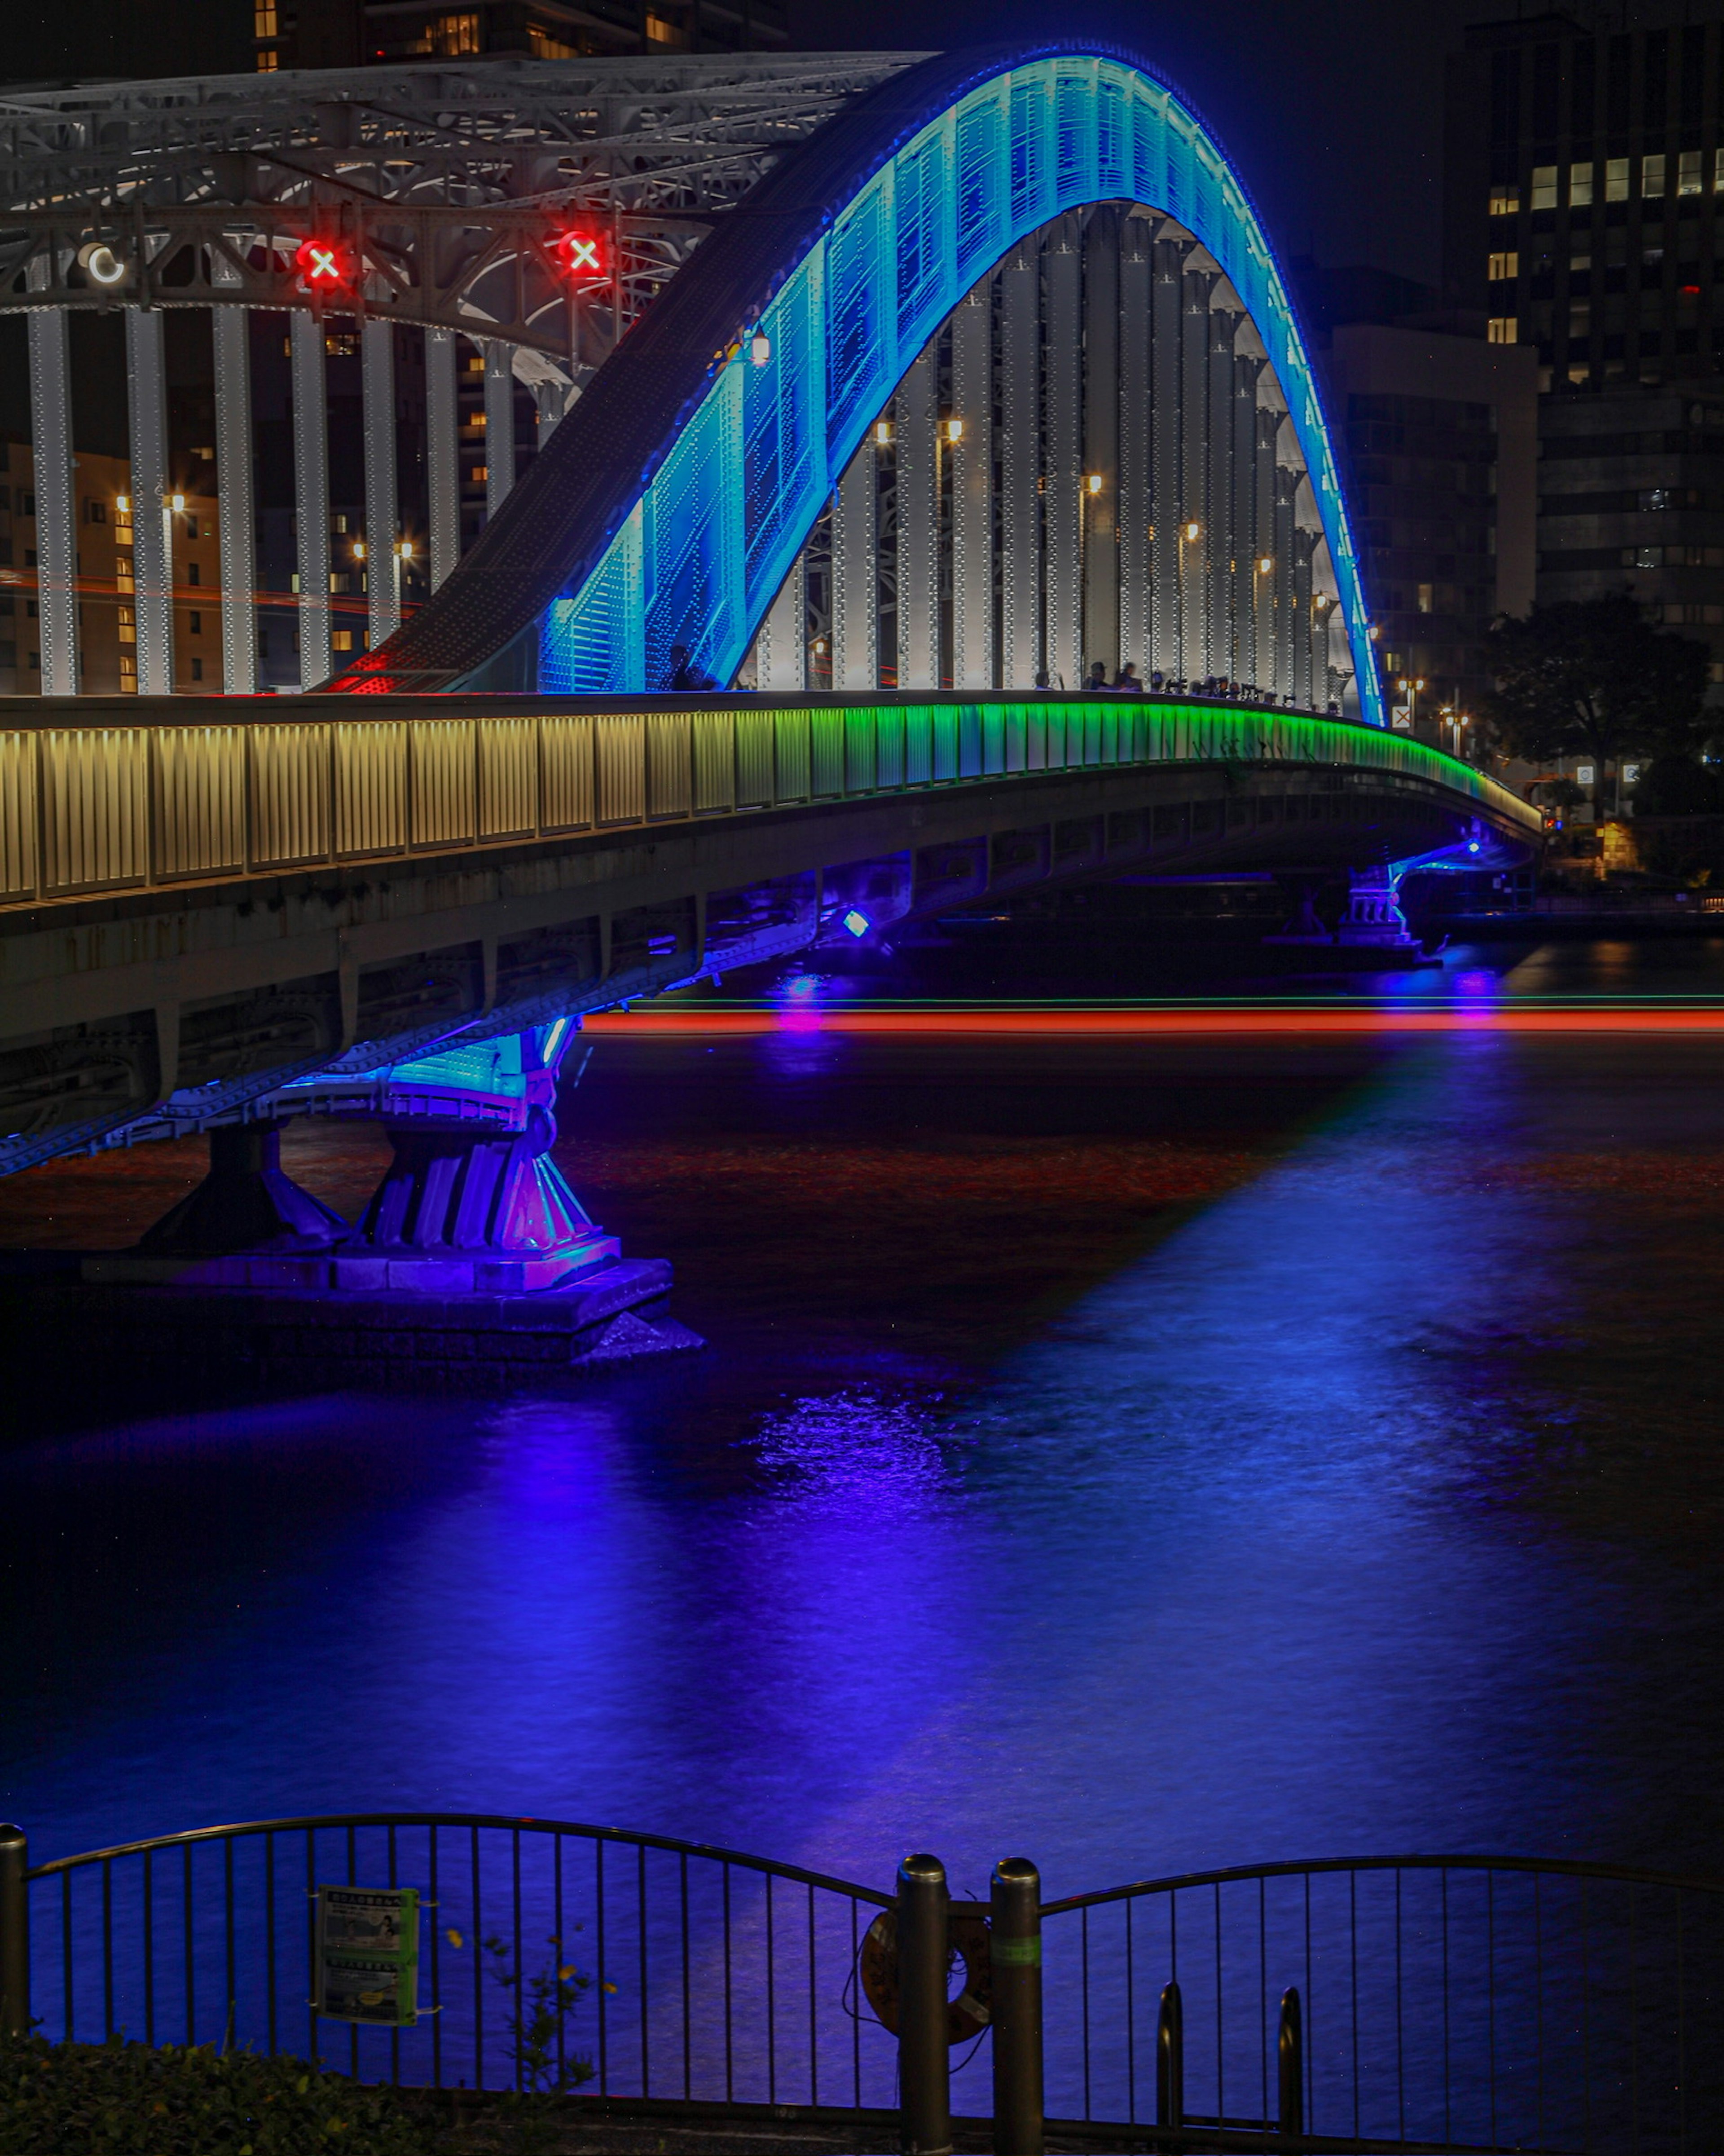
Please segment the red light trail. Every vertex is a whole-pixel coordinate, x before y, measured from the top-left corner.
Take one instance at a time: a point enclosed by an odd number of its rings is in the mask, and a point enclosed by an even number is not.
[[[862,1034],[1039,1035],[1064,1034],[1138,1038],[1261,1035],[1358,1036],[1491,1032],[1557,1035],[1614,1034],[1724,1034],[1724,1007],[1541,1006],[1512,1004],[1415,1009],[1219,1008],[1212,1009],[990,1008],[920,1009],[824,1009],[792,1003],[783,1006],[697,1009],[688,1008],[602,1013],[584,1021],[588,1034],[642,1037],[695,1035],[741,1037],[803,1032]]]

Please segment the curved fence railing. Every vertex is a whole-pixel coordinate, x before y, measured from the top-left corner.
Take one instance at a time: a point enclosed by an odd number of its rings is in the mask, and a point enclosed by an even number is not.
[[[1092,2118],[1261,2133],[1282,2128],[1284,2029],[1296,2029],[1299,2070],[1290,2107],[1301,2134],[1327,2147],[1674,2152],[1713,2150],[1724,2135],[1724,1884],[1574,1862],[1460,1856],[1347,1860],[1207,1872],[1069,1897],[1044,1905],[1044,1986],[1051,2005],[1047,2023],[1049,2108]]]
[[[891,2105],[895,2062],[890,2040],[851,2013],[847,1984],[866,1924],[892,1897],[799,1867],[673,1840],[575,1824],[487,1815],[420,1813],[294,1819],[202,1830],[60,1860],[29,1872],[31,1995],[42,2031],[58,2040],[227,2044],[318,2058],[360,2077],[442,2087],[584,2089],[600,2095],[725,2104]],[[417,2010],[408,2025],[373,2025],[321,2015],[316,2005],[316,1897],[329,1887],[418,1890]]]
[[[858,1969],[865,1936],[895,1896],[796,1866],[646,1834],[498,1815],[410,1813],[293,1819],[201,1830],[7,1871],[22,1846],[0,1839],[0,2008],[17,2023],[23,1969],[36,2026],[52,2040],[216,2043],[321,2059],[360,2078],[442,2088],[564,2090],[632,2106],[885,2113],[899,2102],[897,2046],[869,2007]],[[1724,1882],[1573,1862],[1464,1855],[1267,1865],[1151,1881],[1040,1904],[1039,1960],[1049,2128],[1071,2139],[1164,2148],[1627,2152],[1701,2156],[1724,2143]],[[418,1969],[404,1991],[387,1973],[331,2013],[327,1940],[319,1940],[318,1905],[341,1889],[418,1894]],[[954,2108],[985,2117],[997,2082],[972,2015],[951,2060]],[[1036,1954],[995,1931],[993,1991]],[[953,1957],[952,1989],[977,1981],[972,1961]]]
[[[1538,812],[1470,765],[1375,726],[1261,705],[1150,699],[984,701],[904,697],[849,701],[654,699],[564,705],[550,699],[391,701],[377,713],[346,698],[279,699],[153,709],[118,702],[100,717],[73,705],[49,706],[0,727],[0,908],[288,870],[518,845],[584,833],[720,817],[1005,778],[1152,763],[1262,762],[1396,773],[1444,787],[1531,839],[1542,829]]]

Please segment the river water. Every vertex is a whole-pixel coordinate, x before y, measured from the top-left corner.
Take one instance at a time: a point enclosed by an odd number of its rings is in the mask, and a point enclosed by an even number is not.
[[[1548,1040],[1486,1028],[1425,1037],[863,1036],[793,1024],[756,1038],[604,1039],[568,1111],[565,1167],[625,1249],[676,1261],[678,1314],[711,1344],[557,1399],[324,1397],[49,1434],[18,1429],[0,1456],[0,1814],[26,1825],[38,1856],[220,1820],[370,1807],[472,1808],[618,1824],[757,1850],[885,1885],[906,1848],[933,1848],[972,1891],[1007,1846],[1034,1855],[1055,1893],[1205,1865],[1402,1850],[1495,1849],[1716,1871],[1724,1817],[1724,1604],[1718,1561],[1724,1040],[1614,1032]],[[195,1147],[40,1170],[0,1191],[7,1243],[123,1241],[196,1176]],[[1451,957],[1443,994],[1724,988],[1724,944],[1550,947]],[[377,1165],[371,1136],[298,1132],[289,1159],[324,1194],[356,1205]]]

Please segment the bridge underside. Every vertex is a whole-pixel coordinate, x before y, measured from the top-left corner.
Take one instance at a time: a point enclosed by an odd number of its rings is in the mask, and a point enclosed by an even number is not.
[[[1424,751],[1402,770],[1266,756],[1272,715],[1256,712],[1256,761],[1245,753],[1022,772],[704,816],[683,811],[631,824],[476,848],[469,841],[280,872],[219,875],[0,910],[0,1158],[15,1168],[114,1136],[172,1135],[274,1110],[273,1089],[319,1073],[293,1101],[387,1114],[374,1075],[441,1045],[511,1034],[808,947],[858,911],[870,932],[983,900],[1101,879],[1152,865],[1162,873],[1357,870],[1480,842],[1495,859],[1520,859],[1527,845],[1526,812]],[[1340,747],[1383,755],[1391,746],[1374,729],[1334,728]]]

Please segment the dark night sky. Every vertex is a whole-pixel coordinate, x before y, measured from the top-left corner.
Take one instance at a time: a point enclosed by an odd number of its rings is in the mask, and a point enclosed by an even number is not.
[[[1439,192],[1444,58],[1467,23],[1547,13],[1547,6],[1503,0],[792,0],[793,36],[808,47],[921,49],[1046,34],[1103,34],[1132,46],[1196,107],[1245,178],[1279,253],[1313,252],[1326,264],[1367,262],[1434,284],[1439,275]],[[1672,22],[1715,12],[1704,0],[1640,6],[1580,4],[1568,12],[1591,28]]]

